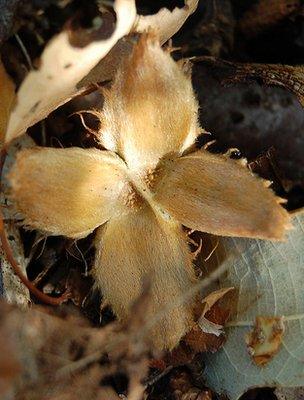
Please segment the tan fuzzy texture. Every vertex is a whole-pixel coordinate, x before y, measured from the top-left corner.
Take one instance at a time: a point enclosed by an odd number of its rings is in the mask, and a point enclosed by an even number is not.
[[[165,210],[186,226],[192,229],[224,236],[251,237],[265,239],[281,239],[289,223],[290,218],[286,210],[281,207],[279,200],[270,189],[266,188],[262,180],[253,175],[239,163],[226,157],[212,154],[201,150],[175,160],[167,160],[163,165],[164,175],[155,188],[155,201],[162,205]]]
[[[193,143],[199,132],[197,121],[197,112],[198,106],[194,96],[191,81],[184,73],[179,65],[175,63],[169,54],[161,49],[157,40],[152,33],[144,36],[122,68],[118,73],[113,86],[110,91],[105,93],[105,103],[101,119],[100,138],[105,147],[117,152],[124,158],[130,169],[140,170],[144,167],[155,167],[160,158],[171,152],[180,155],[187,147]]]
[[[190,75],[184,72],[160,46],[154,33],[144,34],[128,59],[122,65],[110,90],[106,91],[104,108],[100,113],[99,139],[106,151],[94,149],[56,149],[42,148],[21,151],[10,174],[12,195],[16,208],[23,214],[25,224],[48,233],[78,238],[84,236],[99,226],[95,240],[96,256],[93,272],[97,285],[120,320],[127,320],[131,306],[141,293],[143,279],[147,276],[151,283],[151,297],[147,306],[146,321],[149,327],[148,336],[157,348],[172,349],[192,326],[193,318],[189,296],[194,280],[187,240],[182,230],[182,224],[190,228],[220,235],[281,239],[289,225],[289,216],[272,192],[244,166],[226,156],[213,155],[204,150],[194,151],[193,143],[201,129],[197,121],[198,105],[193,92]]]
[[[116,155],[94,149],[69,148],[65,149],[37,148],[21,150],[17,155],[17,159],[10,173],[10,181],[12,188],[12,197],[19,212],[25,216],[24,223],[32,228],[39,229],[50,235],[64,235],[71,238],[80,238],[85,236],[112,217],[123,211],[124,205],[124,196],[128,193],[129,187],[126,180],[122,162]]]
[[[151,300],[146,311],[146,321],[157,320],[148,334],[155,346],[159,348],[165,347],[171,349],[189,329],[193,321],[190,310],[190,305],[178,303],[194,282],[194,274],[191,263],[191,259],[185,235],[180,225],[175,221],[166,221],[159,214],[155,214],[149,206],[145,206],[139,210],[117,218],[113,218],[97,236],[95,240],[97,251],[93,275],[104,296],[112,305],[114,312],[123,320],[127,318],[132,304],[141,295],[144,278],[151,279]],[[164,308],[172,306],[162,318],[158,319]]]

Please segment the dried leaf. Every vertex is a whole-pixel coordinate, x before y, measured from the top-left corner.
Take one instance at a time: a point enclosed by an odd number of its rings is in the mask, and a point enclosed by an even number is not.
[[[289,234],[286,242],[279,243],[256,240],[233,239],[225,238],[219,239],[219,245],[214,254],[213,263],[220,262],[227,263],[228,271],[227,277],[220,279],[221,286],[233,285],[239,292],[236,311],[227,327],[227,341],[222,349],[213,355],[207,355],[206,362],[207,366],[206,375],[208,384],[218,392],[224,392],[233,400],[239,398],[243,392],[255,386],[303,386],[303,375],[304,333],[303,329],[304,307],[303,288],[304,284],[303,261],[304,240],[303,227],[304,217],[303,213],[293,217],[294,229]],[[244,337],[251,329],[257,315],[284,317],[286,331],[282,340],[282,345],[279,351],[268,364],[262,368],[254,364],[247,350]]]
[[[203,326],[204,330],[197,324],[195,324],[191,331],[187,333],[183,339],[192,350],[196,353],[201,352],[209,352],[213,353],[219,350],[226,340],[225,336],[222,331],[218,336],[218,330],[214,331],[217,333],[211,332],[206,332],[206,328],[210,327],[210,323],[220,327],[224,326],[230,315],[230,311],[223,308],[221,308],[216,303],[206,315],[206,324]]]
[[[240,81],[252,78],[257,78],[262,80],[264,84],[269,85],[281,86],[294,93],[298,98],[304,108],[304,66],[275,65],[271,64],[236,64],[237,68],[236,76],[232,80]]]
[[[204,298],[203,298],[202,302],[204,305],[202,316],[206,316],[205,315],[213,306],[216,303],[227,293],[234,289],[233,287],[228,287],[230,288],[223,288],[212,292]]]
[[[15,97],[15,87],[12,81],[7,74],[0,59],[0,91],[1,95],[0,112],[0,147],[4,139],[8,121],[9,117]]]
[[[198,4],[198,0],[185,0],[185,5],[181,8],[175,7],[173,11],[168,10],[167,8],[163,8],[159,10],[157,14],[146,16],[139,16],[135,24],[135,30],[139,32],[143,32],[147,31],[151,27],[156,31],[159,37],[161,44],[165,43],[168,39],[172,37],[182,26],[186,20],[196,9]]]
[[[282,343],[283,336],[284,332],[284,322],[283,317],[265,317],[257,316],[253,330],[246,335],[246,341],[248,348],[249,353],[252,357],[255,363],[259,366],[263,366],[267,364],[275,355],[279,350]]]
[[[208,334],[212,334],[216,336],[220,336],[223,332],[222,330],[223,326],[221,325],[208,320],[208,319],[202,316],[198,322],[198,325],[202,331],[203,332]]]
[[[234,289],[232,288],[225,288],[217,290],[211,293],[202,300],[203,305],[203,310],[197,322],[198,325],[204,333],[213,334],[219,337],[223,333],[222,330],[223,326],[217,323],[208,320],[205,316],[208,311],[210,311],[214,304],[218,302],[226,293],[227,293]]]
[[[85,77],[94,66],[105,56],[121,37],[129,33],[135,20],[136,14],[135,2],[132,0],[116,0],[114,6],[116,13],[116,27],[111,36],[107,39],[92,43],[83,48],[73,47],[69,41],[69,36],[67,31],[62,32],[51,40],[45,49],[41,57],[41,67],[37,70],[31,71],[22,83],[17,95],[17,104],[11,116],[6,137],[7,142],[25,132],[27,128],[43,119],[56,108],[70,100],[71,98],[80,93],[83,89],[77,87],[78,82]]]

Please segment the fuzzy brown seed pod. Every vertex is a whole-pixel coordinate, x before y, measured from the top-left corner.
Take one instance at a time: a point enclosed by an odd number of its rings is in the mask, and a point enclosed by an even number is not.
[[[192,229],[218,234],[273,239],[281,239],[289,223],[289,216],[273,193],[244,166],[224,156],[213,155],[204,150],[191,152],[191,147],[201,130],[197,120],[198,106],[189,77],[167,52],[163,51],[155,34],[149,33],[143,35],[130,56],[122,65],[110,90],[106,91],[104,109],[99,112],[101,124],[97,137],[106,150],[72,148],[68,149],[32,149],[21,151],[10,173],[11,196],[26,225],[51,234],[79,238],[98,228],[95,243],[97,251],[93,272],[96,284],[121,320],[127,319],[132,305],[141,293],[143,280],[147,274],[151,280],[151,295],[147,307],[146,320],[150,327],[149,336],[156,347],[172,349],[193,325],[191,302],[180,305],[180,300],[194,283],[194,274],[191,263],[192,259],[182,224]]]

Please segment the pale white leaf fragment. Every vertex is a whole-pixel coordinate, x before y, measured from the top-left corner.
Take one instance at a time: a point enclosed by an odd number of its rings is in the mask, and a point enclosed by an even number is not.
[[[206,317],[202,316],[201,316],[198,322],[198,324],[201,329],[204,333],[207,333],[212,334],[216,336],[220,336],[223,332],[223,326],[219,324],[217,324],[207,319]]]
[[[91,69],[106,55],[119,39],[130,32],[136,17],[136,10],[134,0],[115,0],[114,7],[116,14],[116,26],[112,35],[107,39],[94,42],[83,48],[74,47],[69,43],[68,32],[64,31],[59,34],[50,41],[46,47],[41,57],[41,67],[37,70],[30,71],[22,83],[17,95],[17,103],[10,117],[7,134],[5,139],[7,142],[23,133],[31,126],[43,119],[54,110],[71,99],[75,95],[82,91],[77,87],[77,83],[88,74]]]

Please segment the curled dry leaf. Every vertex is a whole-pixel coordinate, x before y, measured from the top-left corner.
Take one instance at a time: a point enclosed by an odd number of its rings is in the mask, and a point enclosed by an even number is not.
[[[135,2],[131,0],[116,0],[114,6],[117,21],[115,29],[111,36],[107,39],[94,42],[83,48],[73,47],[69,41],[69,36],[67,31],[62,32],[51,40],[43,52],[41,59],[41,67],[37,70],[31,71],[24,80],[17,94],[17,104],[11,116],[5,141],[9,141],[23,133],[31,126],[43,119],[51,112],[61,105],[67,102],[74,96],[82,92],[82,89],[77,87],[78,82],[89,73],[92,68],[97,64],[100,59],[104,57],[120,38],[129,33],[135,20],[136,14]]]
[[[0,59],[0,91],[1,95],[0,110],[0,148],[3,141],[4,141],[7,125],[12,107],[15,97],[15,88],[13,83],[6,72]]]
[[[236,289],[238,294],[235,314],[231,315],[231,320],[226,326],[227,340],[223,347],[215,355],[206,355],[206,374],[207,382],[216,392],[224,392],[233,400],[238,399],[244,391],[257,386],[271,386],[294,387],[303,385],[303,374],[304,334],[303,326],[304,314],[304,306],[303,287],[304,283],[303,262],[304,236],[303,228],[304,214],[300,213],[293,218],[294,229],[290,231],[287,240],[281,243],[256,240],[249,240],[226,238],[219,239],[219,244],[214,253],[213,263],[225,263],[228,269],[227,276],[220,279],[220,284],[224,286],[233,285]],[[251,331],[257,315],[268,317],[284,318],[285,332],[282,338],[282,344],[279,348],[277,354],[262,368],[254,363],[248,352],[244,336]]]
[[[283,317],[265,317],[257,316],[254,327],[252,331],[246,335],[246,341],[248,348],[249,353],[252,357],[255,363],[259,366],[263,366],[267,364],[275,355],[279,350],[282,343],[283,336],[284,332],[284,321]]]
[[[230,310],[219,306],[216,303],[206,315],[206,317],[203,321],[203,330],[200,325],[196,324],[193,327],[186,335],[183,339],[187,345],[191,348],[192,352],[196,353],[203,352],[209,352],[213,353],[219,350],[223,345],[226,339],[224,332],[220,330],[226,323],[230,316]]]
[[[289,224],[289,215],[281,206],[278,198],[242,164],[223,156],[213,155],[204,150],[190,152],[191,147],[201,130],[197,121],[198,106],[193,91],[190,78],[162,47],[153,31],[143,35],[128,58],[123,62],[110,89],[105,92],[104,108],[98,114],[101,124],[96,137],[106,150],[73,148],[65,149],[36,148],[20,151],[10,172],[11,196],[15,206],[22,214],[26,225],[53,235],[64,235],[75,238],[83,237],[97,228],[95,244],[97,250],[93,274],[96,284],[121,320],[127,319],[133,304],[140,294],[145,274],[151,275],[151,295],[146,318],[151,321],[149,336],[157,348],[173,348],[193,325],[192,305],[194,274],[191,262],[192,258],[182,224],[192,229],[222,234],[273,239],[282,239]]]
[[[230,288],[223,288],[212,292],[204,298],[203,298],[202,302],[204,306],[202,314],[202,316],[206,316],[205,315],[213,306],[216,303],[227,293],[234,289],[233,287],[228,287]]]
[[[224,288],[212,292],[201,301],[197,300],[194,309],[195,322],[191,329],[183,338],[178,347],[177,347],[165,356],[164,361],[168,366],[176,366],[188,364],[191,362],[197,353],[206,352],[215,352],[222,346],[225,341],[225,336],[222,329],[229,318],[231,313],[231,299],[227,299],[227,293],[231,292],[234,288]]]
[[[213,292],[212,292],[202,300],[202,302],[204,306],[202,313],[197,323],[202,330],[203,332],[213,334],[217,336],[221,335],[222,333],[222,328],[223,326],[214,322],[210,321],[206,318],[206,313],[211,310],[215,303],[216,303],[227,293],[234,289],[231,287],[229,288],[225,288],[217,290]]]
[[[240,81],[252,78],[257,78],[262,80],[264,84],[268,85],[281,86],[294,93],[298,98],[298,99],[304,108],[304,66],[275,65],[269,64],[237,64],[237,71],[236,76],[232,79],[236,81]]]

